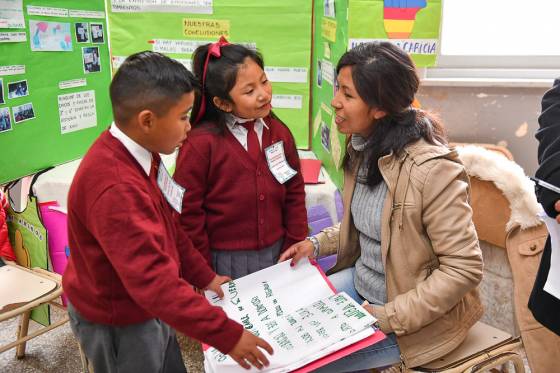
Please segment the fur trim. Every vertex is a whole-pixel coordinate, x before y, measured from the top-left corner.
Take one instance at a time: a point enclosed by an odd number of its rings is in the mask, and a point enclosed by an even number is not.
[[[537,215],[543,209],[537,201],[534,191],[534,184],[525,174],[522,168],[514,162],[497,153],[478,146],[470,145],[467,146],[458,146],[457,149],[459,156],[465,167],[467,174],[478,178],[484,180],[493,182],[502,192],[509,202],[511,210],[511,215],[506,227],[507,232],[518,226],[522,229],[525,229],[543,224]]]

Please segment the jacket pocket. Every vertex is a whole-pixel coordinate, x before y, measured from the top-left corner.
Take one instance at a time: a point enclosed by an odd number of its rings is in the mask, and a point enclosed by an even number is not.
[[[533,256],[541,253],[544,249],[545,244],[547,236],[543,236],[538,238],[532,239],[519,244],[518,251],[520,255],[527,256]]]

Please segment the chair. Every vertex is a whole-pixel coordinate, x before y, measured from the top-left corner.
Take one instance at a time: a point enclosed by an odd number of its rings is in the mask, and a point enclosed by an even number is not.
[[[25,349],[27,341],[64,324],[69,320],[68,315],[61,319],[28,335],[29,319],[33,308],[45,304],[64,309],[63,305],[55,301],[62,295],[61,276],[39,268],[28,269],[12,263],[0,268],[0,303],[0,322],[16,317],[21,315],[16,340],[0,347],[0,353],[16,347],[16,356],[19,360],[25,356]]]
[[[521,337],[513,337],[507,333],[482,322],[477,322],[470,330],[465,340],[457,349],[435,361],[413,370],[417,372],[436,372],[459,373],[486,371],[503,365],[508,362],[512,362],[516,373],[525,373],[523,360],[519,352],[522,347]],[[481,145],[487,150],[491,151],[492,156],[486,157],[490,152],[474,150],[474,154],[465,155],[465,151],[459,153],[471,178],[471,204],[473,211],[473,219],[480,241],[486,241],[499,247],[506,248],[507,232],[511,222],[510,217],[512,212],[509,201],[495,184],[495,180],[484,179],[476,172],[475,167],[469,160],[476,162],[478,156],[484,157],[484,162],[500,163],[500,159],[512,160],[511,153],[504,148],[493,145]],[[500,169],[498,165],[492,165]],[[498,153],[500,157],[495,158]]]

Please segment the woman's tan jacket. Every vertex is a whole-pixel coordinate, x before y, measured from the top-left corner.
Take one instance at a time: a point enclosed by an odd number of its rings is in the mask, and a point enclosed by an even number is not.
[[[383,306],[374,306],[374,316],[378,318],[383,331],[396,333],[403,363],[408,367],[419,366],[443,356],[457,347],[464,339],[470,327],[482,316],[483,310],[476,287],[482,279],[483,262],[468,200],[468,177],[455,151],[420,140],[406,147],[401,156],[384,156],[378,162],[381,173],[388,187],[388,192],[383,206],[381,233],[381,248],[386,280],[388,302]],[[344,217],[339,225],[324,230],[317,235],[320,245],[320,257],[338,252],[337,263],[328,273],[332,273],[354,265],[360,254],[358,235],[350,213],[351,200],[356,180],[355,173],[346,172],[344,187]]]

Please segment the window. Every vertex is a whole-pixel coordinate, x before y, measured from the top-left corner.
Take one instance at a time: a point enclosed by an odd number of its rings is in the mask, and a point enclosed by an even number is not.
[[[440,54],[437,67],[426,69],[425,76],[428,80],[487,81],[493,85],[510,82],[517,82],[522,85],[540,85],[549,86],[553,78],[560,76],[560,25],[557,18],[560,13],[560,0],[443,0],[443,7]]]

